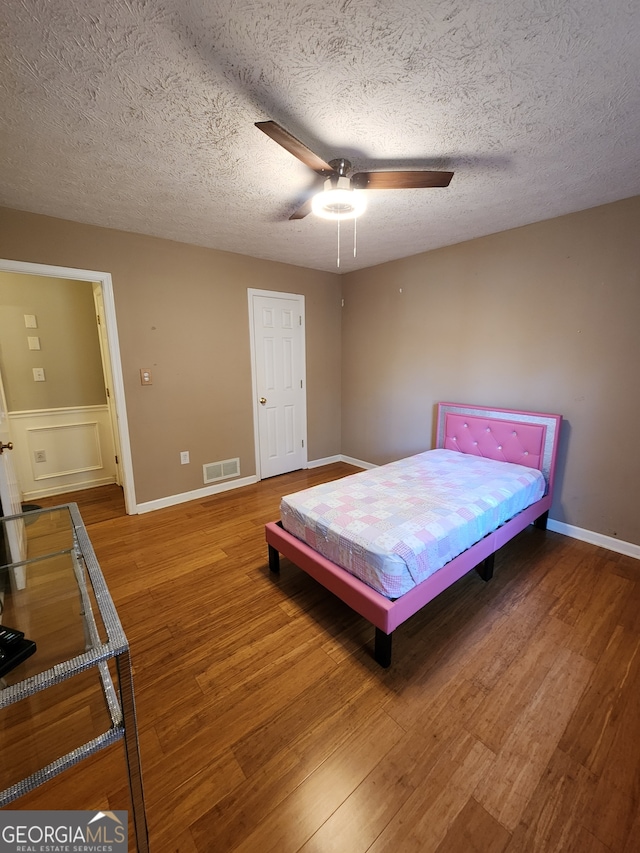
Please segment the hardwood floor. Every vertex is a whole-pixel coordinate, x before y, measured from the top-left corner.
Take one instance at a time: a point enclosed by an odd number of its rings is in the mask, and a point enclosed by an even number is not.
[[[351,472],[350,466],[341,464],[287,475],[218,496],[130,518],[110,498],[101,510],[96,496],[77,494],[97,554],[131,644],[151,851],[190,853],[294,853],[383,853],[503,853],[562,851],[634,853],[640,849],[640,562],[560,535],[529,528],[497,555],[493,580],[486,584],[472,572],[395,632],[393,667],[383,671],[372,659],[373,629],[284,559],[279,580],[269,576],[263,524],[277,517],[280,495]],[[15,802],[15,809],[130,809],[120,743]]]
[[[83,520],[87,527],[96,523],[125,516],[125,507],[123,491],[121,487],[114,484],[90,489],[75,491],[56,496],[39,499],[36,505],[43,508],[51,507],[66,503],[77,503],[81,511]]]

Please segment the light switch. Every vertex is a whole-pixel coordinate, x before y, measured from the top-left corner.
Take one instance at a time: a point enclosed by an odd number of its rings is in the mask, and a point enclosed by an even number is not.
[[[42,382],[46,381],[45,378],[45,373],[43,368],[33,368],[33,375],[34,381],[38,382]]]
[[[25,328],[37,328],[37,320],[35,315],[29,314],[24,314]]]
[[[27,340],[28,342],[28,346],[29,350],[41,350],[40,343],[40,338],[36,336],[28,336]]]
[[[152,377],[150,369],[142,368],[140,372],[141,385],[152,385]]]

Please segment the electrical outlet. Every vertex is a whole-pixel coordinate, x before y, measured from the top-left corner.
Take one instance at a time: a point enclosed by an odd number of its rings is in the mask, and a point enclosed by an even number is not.
[[[34,459],[36,463],[46,462],[46,452],[43,450],[36,450],[38,451],[34,451]]]
[[[43,368],[34,368],[32,369],[34,381],[38,382],[38,381],[42,382],[46,381],[45,378],[45,372]]]
[[[182,451],[180,454],[180,460],[181,464],[189,464],[190,460],[189,453],[189,451]]]

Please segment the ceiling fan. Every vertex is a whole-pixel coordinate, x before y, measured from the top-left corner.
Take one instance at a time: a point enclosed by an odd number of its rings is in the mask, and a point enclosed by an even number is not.
[[[288,219],[292,220],[301,219],[313,212],[318,215],[333,219],[356,218],[364,208],[364,199],[352,190],[425,188],[448,187],[454,173],[449,171],[369,171],[348,175],[352,164],[344,158],[333,159],[327,163],[296,138],[274,121],[255,122],[255,126],[324,179],[324,191],[318,193],[301,205]]]

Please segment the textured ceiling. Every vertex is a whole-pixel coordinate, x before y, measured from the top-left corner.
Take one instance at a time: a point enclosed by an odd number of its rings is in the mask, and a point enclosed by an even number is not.
[[[368,210],[357,222],[358,258],[352,258],[352,223],[341,224],[341,273],[619,199],[640,193],[640,3],[635,0],[248,0],[5,0],[2,13],[0,75],[0,205],[321,269],[336,271],[337,225],[311,216],[292,222],[287,219],[317,185],[314,173],[253,126],[255,122],[273,118],[326,160],[345,155],[357,169],[432,168],[456,172],[448,189],[367,191]]]

